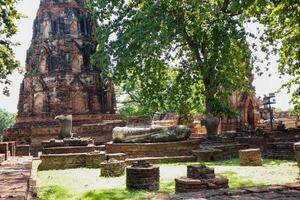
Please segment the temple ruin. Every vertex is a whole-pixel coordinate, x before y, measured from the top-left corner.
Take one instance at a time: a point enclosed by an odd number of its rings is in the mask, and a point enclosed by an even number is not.
[[[114,85],[111,79],[107,78],[103,79],[100,77],[101,67],[92,65],[90,57],[95,52],[97,43],[95,35],[96,25],[87,6],[86,0],[41,0],[35,21],[33,27],[33,36],[30,48],[27,52],[26,67],[26,72],[20,90],[17,120],[16,124],[5,132],[5,139],[11,141],[17,141],[18,144],[30,144],[33,152],[41,148],[41,141],[56,137],[59,131],[59,125],[54,119],[55,116],[63,114],[73,114],[73,130],[78,136],[91,137],[99,144],[111,140],[111,133],[113,128],[120,123],[120,115],[116,113],[116,103],[114,89]]]

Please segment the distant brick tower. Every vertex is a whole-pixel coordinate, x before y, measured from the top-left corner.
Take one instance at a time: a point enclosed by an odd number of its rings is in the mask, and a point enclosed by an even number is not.
[[[112,128],[119,123],[120,116],[115,114],[116,106],[114,86],[110,79],[101,80],[99,74],[100,70],[91,64],[90,56],[95,52],[96,46],[95,32],[96,26],[88,9],[86,4],[86,0],[41,0],[37,16],[34,22],[32,43],[27,53],[26,68],[26,74],[21,85],[19,98],[17,122],[12,128],[7,130],[5,136],[6,140],[15,140],[21,143],[30,144],[34,147],[38,148],[42,140],[53,138],[58,134],[58,124],[53,119],[56,115],[65,114],[72,114],[74,127],[72,131],[81,136],[86,136],[95,138],[98,143],[110,140]]]

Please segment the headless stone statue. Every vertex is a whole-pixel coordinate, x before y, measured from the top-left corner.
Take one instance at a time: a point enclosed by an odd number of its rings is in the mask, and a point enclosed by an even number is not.
[[[171,126],[167,127],[159,126],[147,126],[143,127],[117,127],[113,129],[113,141],[117,143],[144,143],[165,142],[169,142],[180,141],[188,139],[191,134],[191,130],[185,126]]]
[[[219,119],[218,118],[213,116],[213,115],[209,113],[205,118],[201,120],[201,125],[204,125],[206,127],[207,131],[208,138],[212,138],[212,139],[216,137],[217,135],[218,127],[219,123]]]
[[[73,137],[73,133],[71,132],[72,130],[72,115],[58,115],[60,116],[56,116],[55,119],[59,121],[60,127],[59,139],[71,138]]]

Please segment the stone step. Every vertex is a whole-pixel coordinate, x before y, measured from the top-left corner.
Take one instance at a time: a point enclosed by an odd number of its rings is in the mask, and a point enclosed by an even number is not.
[[[127,165],[129,165],[136,161],[140,160],[144,160],[153,164],[167,163],[182,162],[194,162],[196,161],[196,157],[192,156],[169,156],[167,157],[149,157],[133,158],[129,158],[125,160]]]

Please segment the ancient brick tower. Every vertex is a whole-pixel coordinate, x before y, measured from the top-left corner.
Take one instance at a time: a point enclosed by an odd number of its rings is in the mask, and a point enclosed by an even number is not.
[[[34,22],[32,43],[27,53],[26,70],[27,71],[20,89],[17,122],[11,129],[7,130],[5,135],[7,140],[16,140],[20,143],[31,144],[38,147],[41,141],[55,137],[58,132],[58,125],[53,119],[56,115],[63,114],[72,114],[74,126],[73,131],[82,136],[94,137],[99,142],[104,142],[110,139],[112,127],[119,123],[119,115],[115,113],[115,96],[113,83],[108,79],[101,80],[99,74],[99,69],[91,64],[90,58],[96,49],[95,32],[96,26],[86,5],[86,0],[41,0],[37,16]]]

